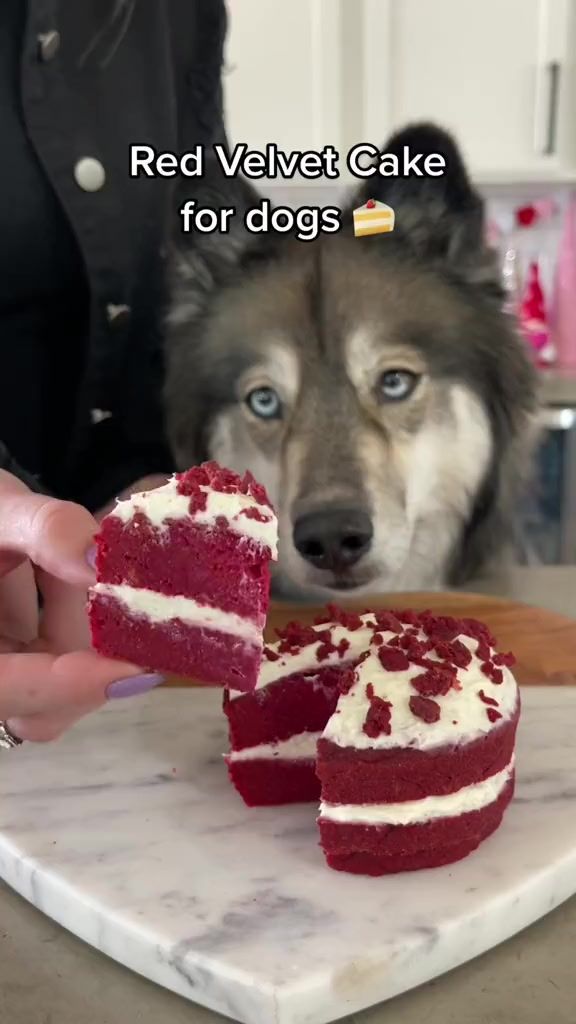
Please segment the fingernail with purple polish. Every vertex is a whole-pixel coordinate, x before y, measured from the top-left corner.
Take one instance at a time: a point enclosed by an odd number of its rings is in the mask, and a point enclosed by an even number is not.
[[[89,548],[86,553],[85,557],[88,564],[94,571],[96,567],[97,549],[95,545]]]
[[[164,678],[161,675],[149,673],[131,677],[116,681],[109,685],[106,692],[107,699],[110,700],[127,698],[144,694],[156,687],[164,682]]]

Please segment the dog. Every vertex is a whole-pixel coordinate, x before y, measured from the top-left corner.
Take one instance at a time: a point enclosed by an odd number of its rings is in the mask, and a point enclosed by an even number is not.
[[[266,488],[279,517],[279,561],[273,584],[278,595],[310,599],[457,586],[487,569],[511,539],[535,434],[536,376],[511,316],[505,310],[496,257],[486,244],[483,201],[472,186],[457,145],[450,135],[432,124],[416,124],[396,133],[384,148],[386,153],[436,153],[445,157],[445,174],[436,177],[372,178],[363,183],[343,212],[341,232],[308,242],[273,235],[259,236],[244,231],[241,214],[260,199],[248,183],[207,175],[191,195],[203,206],[236,206],[235,226],[228,233],[180,237],[173,252],[166,340],[166,418],[173,453],[180,468],[211,458],[239,472],[249,469]],[[397,222],[393,232],[361,239],[353,236],[352,210],[372,198],[391,205]]]

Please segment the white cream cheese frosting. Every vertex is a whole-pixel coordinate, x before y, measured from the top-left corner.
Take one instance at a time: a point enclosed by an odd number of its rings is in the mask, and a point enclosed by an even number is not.
[[[416,716],[410,708],[410,697],[419,696],[409,681],[424,671],[422,667],[412,664],[408,669],[389,671],[382,666],[376,648],[372,648],[369,656],[358,668],[356,682],[348,692],[340,696],[336,710],[327,725],[322,737],[342,747],[354,747],[358,749],[386,749],[400,747],[427,750],[440,746],[468,743],[493,730],[495,726],[487,714],[489,707],[479,696],[480,690],[488,699],[498,702],[494,710],[501,714],[503,723],[514,715],[518,702],[518,689],[514,677],[508,668],[502,667],[503,681],[499,685],[492,682],[482,671],[481,662],[476,653],[477,641],[465,634],[456,638],[471,651],[472,657],[468,668],[457,668],[457,688],[453,687],[445,694],[431,698],[440,706],[441,714],[438,721],[429,723]],[[367,692],[369,684],[373,689],[374,696],[391,703],[390,734],[382,733],[375,737],[366,734],[364,727],[371,702]],[[440,660],[431,651],[426,657],[432,660]],[[385,633],[384,641],[391,639],[395,634]]]
[[[261,626],[253,621],[215,607],[200,604],[192,599],[179,595],[171,596],[143,588],[137,588],[124,584],[116,584],[96,583],[92,589],[93,594],[116,599],[124,606],[131,615],[145,618],[154,623],[164,623],[177,619],[194,626],[237,636],[259,646],[262,641]]]
[[[227,756],[227,761],[232,762],[254,760],[306,760],[315,761],[316,755],[317,742],[320,737],[321,733],[317,732],[304,732],[285,740],[267,744],[261,744],[230,752]]]
[[[264,656],[261,666],[256,689],[265,688],[280,679],[298,673],[309,673],[317,669],[340,665],[357,659],[368,648],[374,633],[375,619],[371,612],[361,617],[366,625],[353,631],[342,625],[316,625],[312,627],[316,632],[321,633],[329,629],[331,633],[331,643],[336,647],[345,639],[349,645],[344,655],[340,655],[336,649],[319,658],[318,654],[323,645],[323,640],[319,638],[317,643],[308,644],[293,654],[288,653],[280,654],[281,641],[271,644],[267,647],[274,655],[278,655],[277,660],[269,660]]]
[[[192,513],[193,522],[211,528],[219,518],[224,517],[230,530],[269,548],[273,559],[277,559],[278,528],[276,516],[270,506],[258,504],[251,495],[215,491],[203,485],[200,489],[206,493],[206,508]],[[190,517],[190,496],[178,493],[176,475],[165,484],[152,490],[137,493],[124,500],[118,500],[111,514],[126,523],[132,520],[137,513],[142,513],[154,527],[162,531],[173,521]],[[252,510],[258,511],[258,518],[252,518],[244,513]]]
[[[320,803],[320,818],[342,824],[352,824],[404,826],[424,823],[441,818],[455,817],[465,813],[481,810],[497,800],[509,782],[514,770],[514,757],[505,769],[491,776],[482,782],[464,787],[455,792],[440,796],[431,796],[403,802],[382,804],[359,804],[355,805]]]

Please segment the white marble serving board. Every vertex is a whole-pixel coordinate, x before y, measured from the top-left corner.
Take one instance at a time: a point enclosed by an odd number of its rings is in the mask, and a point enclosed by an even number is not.
[[[248,811],[229,786],[221,755],[226,740],[217,691],[158,691],[145,698],[116,704],[81,724],[57,744],[0,754],[0,874],[11,886],[47,914],[109,956],[183,996],[248,1024],[322,1024],[389,998],[480,954],[548,912],[576,891],[576,690],[526,689],[518,755],[518,795],[500,831],[468,859],[452,867],[380,879],[341,875],[326,868],[317,842],[314,805]]]

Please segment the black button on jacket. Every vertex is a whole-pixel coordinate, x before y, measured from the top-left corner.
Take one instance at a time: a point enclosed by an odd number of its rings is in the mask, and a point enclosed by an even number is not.
[[[0,465],[15,470],[15,461],[44,488],[96,508],[140,476],[173,468],[163,437],[161,408],[163,281],[165,243],[171,214],[172,184],[169,179],[129,178],[129,144],[136,143],[174,152],[223,140],[221,76],[226,17],[221,0],[27,0],[1,0],[0,15]]]

